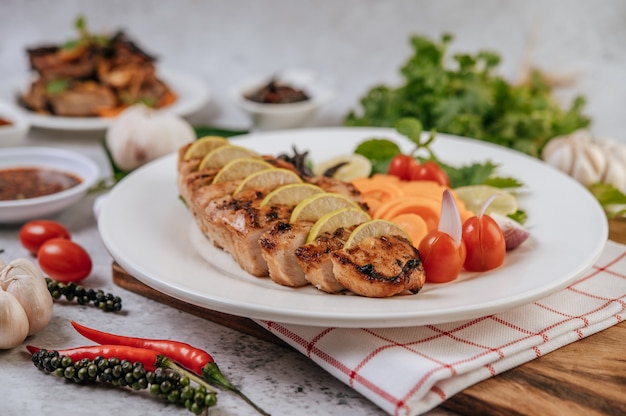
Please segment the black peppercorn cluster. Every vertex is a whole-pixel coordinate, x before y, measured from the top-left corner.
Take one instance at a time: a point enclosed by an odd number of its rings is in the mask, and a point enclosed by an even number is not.
[[[112,294],[99,290],[89,289],[75,283],[74,282],[66,283],[59,282],[46,277],[48,289],[53,299],[59,299],[64,296],[68,301],[75,301],[81,305],[92,304],[105,312],[113,312],[120,311],[122,307],[122,302],[121,298]]]
[[[136,390],[148,389],[150,393],[176,405],[183,406],[198,415],[217,403],[216,393],[207,391],[205,387],[191,385],[188,377],[182,376],[176,371],[159,367],[152,371],[147,371],[139,361],[134,363],[116,358],[95,357],[93,360],[85,358],[74,362],[70,357],[61,355],[56,351],[42,349],[33,354],[32,361],[38,369],[76,383],[81,384],[100,382],[105,382],[117,387],[126,387]]]

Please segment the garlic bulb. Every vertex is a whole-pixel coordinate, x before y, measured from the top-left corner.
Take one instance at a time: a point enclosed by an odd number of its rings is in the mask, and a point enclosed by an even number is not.
[[[27,259],[20,258],[12,261],[5,267],[0,274],[0,288],[13,295],[18,301],[27,315],[28,321],[28,335],[32,335],[38,332],[47,326],[52,316],[53,310],[53,299],[48,290],[46,281],[40,269]]]
[[[596,183],[605,183],[613,185],[622,192],[626,191],[626,148],[612,139],[594,139],[588,131],[580,130],[568,136],[562,136],[550,140],[543,150],[541,157],[546,162],[575,178],[585,186],[589,186]]]
[[[152,160],[175,151],[183,145],[192,141],[196,138],[195,133],[191,125],[182,118],[174,114],[155,110],[139,104],[131,107],[122,112],[108,129],[105,138],[107,146],[116,165],[121,169],[128,171],[132,170]]]
[[[0,349],[6,349],[15,347],[19,345],[24,341],[28,334],[29,327],[28,318],[24,310],[17,299],[10,293],[6,292],[0,288]]]

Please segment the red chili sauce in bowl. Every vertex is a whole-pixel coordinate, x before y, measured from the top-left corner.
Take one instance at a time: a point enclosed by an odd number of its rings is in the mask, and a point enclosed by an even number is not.
[[[39,197],[54,194],[65,190],[75,186],[82,182],[81,178],[73,174],[54,169],[35,167],[16,167],[14,168],[6,168],[0,170],[0,201],[9,201],[20,200]]]

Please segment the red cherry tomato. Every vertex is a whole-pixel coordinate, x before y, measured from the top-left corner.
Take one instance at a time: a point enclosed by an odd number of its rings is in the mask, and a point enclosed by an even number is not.
[[[411,169],[410,176],[410,180],[415,181],[424,180],[437,182],[439,184],[443,186],[450,187],[450,181],[448,176],[444,170],[436,163],[432,161],[427,161],[422,164],[416,163],[414,167]]]
[[[69,240],[56,238],[46,241],[40,248],[38,252],[38,261],[41,268],[50,278],[62,282],[76,282],[81,280],[88,276],[92,268],[92,262],[88,253],[79,245]]]
[[[506,250],[505,238],[501,229],[495,221],[489,215],[483,215],[480,217],[472,217],[465,221],[463,228],[462,237],[466,246],[467,254],[464,264],[464,268],[469,271],[482,272],[496,268],[503,264],[505,256]]]
[[[411,175],[411,171],[418,162],[410,156],[405,154],[395,155],[391,161],[389,166],[388,173],[390,175],[396,176],[402,180],[409,180]]]
[[[454,240],[449,234],[436,230],[427,234],[422,240],[419,245],[419,250],[425,270],[426,278],[426,282],[437,283],[442,283],[452,281],[458,277],[463,267],[465,261],[466,251],[463,241],[457,246]]]
[[[44,242],[53,238],[71,239],[69,231],[62,225],[54,221],[48,220],[33,220],[23,225],[20,230],[19,237],[21,243],[32,255],[36,255],[39,249]]]

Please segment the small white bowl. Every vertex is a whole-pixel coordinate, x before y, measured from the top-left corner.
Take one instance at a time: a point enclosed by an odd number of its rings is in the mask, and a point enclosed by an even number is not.
[[[249,100],[245,96],[263,87],[270,81],[270,77],[257,77],[243,82],[231,91],[232,98],[236,105],[251,117],[254,128],[258,130],[273,130],[298,128],[306,125],[316,114],[320,107],[332,99],[332,93],[327,89],[313,83],[307,83],[301,86],[280,77],[275,77],[278,81],[304,90],[310,96],[308,100],[294,103],[276,104],[259,103]]]
[[[19,145],[25,138],[30,128],[30,125],[24,113],[16,106],[12,105],[9,103],[0,101],[0,118],[10,121],[11,125],[0,125],[0,148],[11,147]]]
[[[70,173],[82,179],[79,184],[65,190],[49,195],[18,200],[12,200],[0,201],[0,223],[17,223],[39,218],[43,218],[57,213],[78,201],[85,195],[88,189],[94,185],[99,175],[99,169],[95,162],[89,158],[78,153],[61,149],[42,147],[17,147],[9,149],[0,149],[0,170],[15,168],[26,168],[31,167],[46,168]]]

